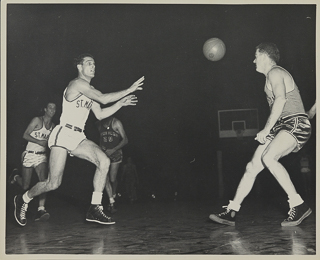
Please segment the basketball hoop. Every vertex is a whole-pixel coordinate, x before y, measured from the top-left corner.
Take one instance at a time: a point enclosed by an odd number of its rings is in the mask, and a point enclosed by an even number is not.
[[[228,110],[218,110],[219,135],[220,138],[237,138],[241,139],[245,137],[255,137],[259,130],[258,109],[232,109]],[[243,129],[243,131],[239,131],[237,134],[238,129]]]
[[[242,140],[243,139],[244,129],[238,129],[233,131],[237,132],[236,133],[236,136],[238,140]]]

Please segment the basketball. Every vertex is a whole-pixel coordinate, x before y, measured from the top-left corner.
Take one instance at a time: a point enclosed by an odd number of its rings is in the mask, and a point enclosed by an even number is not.
[[[203,48],[203,53],[206,58],[211,61],[217,61],[223,58],[225,54],[226,50],[225,44],[224,43],[221,39],[217,38],[210,38],[204,43]]]

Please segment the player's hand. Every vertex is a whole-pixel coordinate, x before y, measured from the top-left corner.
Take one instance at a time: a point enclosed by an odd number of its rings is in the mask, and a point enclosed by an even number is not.
[[[144,88],[140,87],[140,86],[144,84],[143,82],[144,80],[144,76],[142,77],[134,83],[133,83],[131,87],[129,87],[129,89],[130,93],[131,93],[137,90],[141,90]]]
[[[129,95],[125,97],[120,100],[119,99],[119,103],[123,106],[136,105],[136,104],[138,101],[136,96],[134,95]]]
[[[264,130],[265,129],[261,130],[258,134],[257,132],[257,135],[255,139],[256,140],[261,144],[265,144],[266,140],[267,142],[267,137],[270,131]]]
[[[107,155],[108,156],[110,157],[114,152],[114,150],[112,149],[106,149],[105,152]]]

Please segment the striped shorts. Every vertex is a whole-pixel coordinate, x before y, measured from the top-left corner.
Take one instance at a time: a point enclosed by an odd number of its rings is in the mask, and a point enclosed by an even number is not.
[[[296,148],[292,151],[294,152],[298,152],[304,145],[307,142],[311,135],[311,125],[307,115],[305,114],[296,114],[284,117],[283,117],[279,119],[271,130],[268,136],[267,137],[268,140],[273,140],[276,135],[281,131],[285,131],[292,135],[296,140],[297,144]]]
[[[119,149],[110,156],[107,155],[110,159],[111,164],[118,164],[122,162],[123,158],[123,153],[121,149]]]

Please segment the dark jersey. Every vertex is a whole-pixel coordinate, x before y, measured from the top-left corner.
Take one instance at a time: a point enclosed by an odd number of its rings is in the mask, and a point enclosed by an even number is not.
[[[114,117],[111,117],[107,120],[101,121],[100,124],[99,128],[100,136],[100,146],[103,150],[110,149],[111,149],[117,146],[121,141],[121,135],[112,128],[113,120],[114,122]]]

